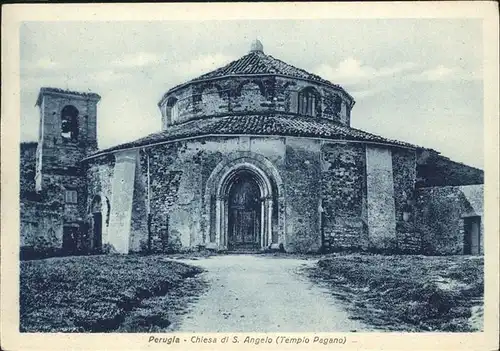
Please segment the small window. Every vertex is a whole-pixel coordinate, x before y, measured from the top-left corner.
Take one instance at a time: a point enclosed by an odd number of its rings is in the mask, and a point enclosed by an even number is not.
[[[168,99],[166,108],[167,120],[170,124],[175,123],[178,119],[179,114],[178,105],[178,99],[174,97],[172,97]]]
[[[317,104],[319,104],[319,95],[314,88],[310,87],[311,88],[306,88],[299,92],[298,97],[298,113],[302,115],[311,116],[316,116],[316,112]]]
[[[77,198],[77,191],[75,190],[66,190],[65,193],[65,202],[71,204],[76,204],[78,199]]]
[[[177,121],[178,117],[178,106],[176,102],[171,108],[171,119],[173,122]]]

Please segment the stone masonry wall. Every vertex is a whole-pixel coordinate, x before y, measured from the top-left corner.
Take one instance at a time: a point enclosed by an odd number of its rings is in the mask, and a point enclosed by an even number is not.
[[[86,211],[87,193],[86,181],[85,177],[79,175],[75,176],[64,174],[44,174],[44,187],[41,193],[41,203],[38,205],[41,212],[56,212],[61,219],[60,226],[69,225],[78,227],[78,231],[76,241],[77,247],[85,247],[87,239],[85,211]],[[77,193],[77,204],[65,203],[66,190],[75,190]]]
[[[102,210],[102,241],[103,245],[108,243],[108,234],[111,206],[112,184],[115,162],[114,156],[110,155],[108,156],[98,158],[91,161],[86,169],[87,189],[87,198],[85,212],[87,223],[90,224],[91,220],[91,208],[92,202],[97,195],[101,198]],[[86,245],[90,248],[90,233],[86,233]]]
[[[39,140],[34,157],[35,161],[35,176],[32,180],[33,164],[31,160],[27,169],[24,165],[28,157],[31,159],[33,150],[22,146],[21,155],[21,242],[31,246],[34,241],[33,236],[37,237],[37,241],[48,241],[47,247],[56,248],[61,248],[64,242],[63,237],[66,226],[76,228],[76,237],[71,238],[72,242],[70,250],[74,249],[73,243],[79,248],[85,247],[87,239],[86,215],[87,203],[87,182],[86,173],[79,163],[84,157],[97,148],[96,128],[97,98],[70,93],[42,90],[40,98],[37,103],[40,109],[40,117]],[[64,108],[70,105],[77,109],[76,121],[78,134],[76,138],[67,138],[62,136],[62,118],[61,114]],[[68,191],[76,191],[76,203],[71,202],[70,198],[66,196]]]
[[[135,174],[132,204],[131,221],[130,250],[134,252],[148,251],[149,247],[148,238],[148,199],[147,178],[147,174],[142,171],[142,160],[144,152],[141,151],[137,160],[137,164],[135,170]]]
[[[391,148],[368,145],[366,147],[366,168],[367,190],[367,211],[368,227],[370,246],[378,249],[391,251],[397,248],[395,217],[394,184]]]
[[[321,97],[317,106],[316,117],[329,118],[345,125],[350,125],[350,105],[349,98],[339,90],[318,83],[280,77],[256,77],[251,79],[244,77],[234,77],[212,81],[196,83],[178,89],[162,100],[160,107],[163,124],[165,129],[168,111],[166,106],[170,98],[177,99],[178,118],[177,123],[191,119],[233,114],[282,112],[297,113],[297,95],[299,91],[307,87],[314,87]]]
[[[194,248],[212,241],[207,235],[212,235],[208,207],[206,193],[207,182],[216,168],[227,163],[239,154],[251,159],[253,154],[266,159],[278,173],[283,184],[279,208],[280,216],[273,214],[272,227],[273,242],[283,244],[286,251],[293,252],[318,251],[322,245],[322,232],[332,248],[385,248],[391,239],[401,250],[415,252],[422,245],[412,225],[415,217],[403,219],[405,211],[414,216],[415,201],[413,191],[415,154],[403,149],[386,149],[377,147],[369,153],[363,143],[327,143],[316,140],[290,137],[208,137],[153,146],[137,151],[138,161],[133,182],[130,224],[130,250],[165,252],[189,247]],[[111,186],[109,179],[113,178],[112,164],[104,162],[91,167],[89,188],[108,194]],[[371,200],[372,222],[376,223],[369,233],[370,214],[368,200]],[[364,171],[369,170],[370,187]],[[100,176],[109,180],[105,183],[101,182]],[[367,156],[372,164],[367,164]]]
[[[170,214],[177,199],[177,195],[181,177],[183,173],[182,169],[176,169],[175,166],[178,152],[182,145],[181,143],[173,143],[171,144],[159,145],[148,149],[146,154],[141,157],[141,166],[144,174],[147,162],[145,158],[149,156],[150,194],[149,202],[150,206],[151,223],[150,228],[151,233],[150,246],[152,251],[165,251],[169,249],[169,245],[175,245],[177,238],[173,238],[169,235],[170,225]],[[179,245],[176,249],[180,248],[180,242]]]
[[[151,248],[155,251],[177,250],[183,247],[194,247],[204,244],[208,238],[204,236],[210,224],[210,220],[205,212],[205,190],[206,184],[211,174],[218,164],[226,160],[238,150],[245,151],[252,149],[264,154],[274,154],[278,152],[276,143],[270,140],[266,143],[257,138],[251,140],[247,137],[229,137],[225,138],[211,138],[160,145],[149,148],[141,157],[141,167],[143,175],[147,173],[147,158],[149,154],[150,193],[151,237]],[[270,159],[276,159],[281,156],[275,156]]]
[[[61,112],[64,107],[68,105],[72,105],[78,109],[78,140],[74,143],[78,146],[84,146],[89,152],[96,149],[97,145],[96,122],[97,108],[95,100],[70,95],[66,96],[50,93],[45,95],[41,106],[42,120],[42,133],[47,146],[74,144],[71,142],[65,142],[61,135]]]
[[[277,171],[286,182],[283,190],[286,195],[286,206],[281,206],[280,211],[286,211],[286,229],[286,237],[281,237],[277,240],[284,245],[287,251],[317,251],[321,244],[319,223],[320,165],[319,142],[313,141],[279,138],[226,137],[228,138],[210,138],[153,146],[141,155],[141,174],[147,174],[147,157],[149,157],[150,209],[151,223],[150,227],[151,239],[150,248],[155,251],[177,250],[183,247],[195,247],[203,244],[209,239],[203,236],[207,231],[210,221],[205,212],[205,192],[206,182],[217,165],[228,160],[240,151],[254,153],[263,156],[273,164]],[[277,236],[280,229],[273,218],[273,235]]]
[[[417,189],[416,199],[417,203],[416,222],[422,238],[422,249],[423,253],[433,255],[443,255],[462,254],[464,246],[464,218],[475,216],[481,216],[481,227],[480,242],[481,252],[483,252],[484,240],[482,240],[484,231],[483,220],[482,199],[483,189],[482,185],[471,185],[467,186],[452,186],[423,188]]]
[[[415,228],[415,196],[414,192],[416,177],[416,156],[414,150],[398,148],[392,148],[392,157],[394,184],[395,215],[396,221],[396,233],[398,250],[405,252],[418,252],[421,248],[421,239]]]
[[[37,142],[25,142],[20,144],[20,195],[21,199],[33,199],[35,196],[35,185],[36,163],[36,156]]]
[[[49,249],[57,249],[62,247],[63,227],[63,221],[61,212],[41,203],[32,201],[25,200],[20,203],[20,245],[21,249],[30,248],[36,251],[41,251]]]
[[[34,248],[35,250],[56,249],[62,248],[63,229],[64,225],[73,225],[79,227],[78,245],[81,247],[84,240],[84,224],[85,220],[81,214],[84,213],[84,205],[86,197],[86,184],[83,178],[78,176],[54,175],[45,175],[45,187],[41,194],[37,194],[37,201],[25,198],[21,198],[20,207],[20,219],[21,225],[20,232],[21,247],[26,246]],[[72,189],[77,191],[77,195],[80,199],[77,204],[65,203],[65,193],[66,189]]]
[[[361,144],[343,144],[325,143],[322,147],[322,170],[321,174],[322,186],[323,228],[325,239],[325,244],[334,250],[342,248],[368,248],[368,233],[366,211],[365,146]]]
[[[286,202],[286,228],[287,238],[285,247],[287,251],[296,252],[318,251],[321,246],[320,214],[319,209],[320,204],[321,182],[320,145],[319,141],[291,138],[287,138],[286,143],[285,168],[282,176],[285,182]]]
[[[41,105],[41,126],[40,126],[43,145],[43,169],[45,172],[55,168],[68,167],[75,167],[75,161],[83,159],[85,156],[97,149],[96,120],[96,115],[97,111],[96,102],[92,100],[70,96],[65,96],[46,94]],[[78,139],[74,142],[65,140],[61,135],[61,110],[68,105],[75,106],[78,110]]]

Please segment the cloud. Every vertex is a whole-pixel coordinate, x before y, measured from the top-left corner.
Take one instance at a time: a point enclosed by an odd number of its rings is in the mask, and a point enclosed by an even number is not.
[[[220,53],[216,53],[214,54],[210,54],[202,55],[190,61],[183,63],[179,64],[179,69],[185,76],[194,78],[199,75],[206,73],[223,66],[234,60],[236,58]]]
[[[61,64],[52,58],[53,57],[48,56],[44,56],[37,59],[39,60],[33,61],[22,61],[21,64],[22,69],[30,72],[41,71],[52,71],[60,68]]]
[[[386,87],[382,86],[381,87],[362,89],[358,90],[352,89],[354,90],[349,90],[349,93],[356,99],[361,99],[375,95],[387,89]]]
[[[318,66],[315,71],[319,75],[335,83],[344,84],[355,84],[363,81],[376,79],[377,78],[400,75],[416,69],[418,65],[412,62],[397,63],[392,66],[377,68],[364,64],[361,60],[351,57],[350,57],[340,62],[337,66],[334,66],[324,63]]]
[[[102,71],[96,72],[93,76],[94,80],[98,82],[109,82],[123,77],[125,75],[112,70],[104,70]]]
[[[49,57],[43,57],[39,59],[35,64],[36,67],[42,69],[54,69],[58,67],[60,65],[56,62],[55,62],[53,58]]]
[[[111,65],[119,67],[127,68],[136,67],[142,67],[154,64],[157,64],[163,61],[164,59],[163,55],[160,55],[156,53],[150,52],[137,52],[139,53],[129,54],[124,56],[111,62]]]
[[[482,78],[482,74],[480,72],[467,70],[459,67],[449,67],[442,65],[438,65],[438,66],[425,70],[417,74],[410,75],[409,78],[415,81],[438,81],[461,80],[477,80]]]

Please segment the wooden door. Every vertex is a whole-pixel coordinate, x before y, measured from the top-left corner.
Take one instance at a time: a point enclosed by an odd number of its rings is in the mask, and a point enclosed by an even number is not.
[[[230,191],[229,197],[228,222],[229,226],[228,237],[228,244],[230,249],[256,249],[260,248],[260,218],[261,212],[260,191],[256,182],[252,179],[250,175],[242,174],[235,179]]]
[[[102,216],[101,212],[96,212],[98,213],[93,213],[93,248],[97,250],[101,250],[102,248]]]

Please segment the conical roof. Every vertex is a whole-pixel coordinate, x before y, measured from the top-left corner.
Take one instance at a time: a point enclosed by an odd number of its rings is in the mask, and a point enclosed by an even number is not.
[[[174,87],[169,90],[166,95],[186,85],[202,81],[241,75],[245,76],[252,75],[258,76],[267,75],[276,75],[299,79],[307,80],[324,84],[340,89],[345,92],[341,87],[315,74],[310,73],[303,69],[294,66],[272,56],[264,53],[263,46],[261,42],[257,40],[252,43],[250,52],[237,60],[231,62],[224,66],[181,84]]]

